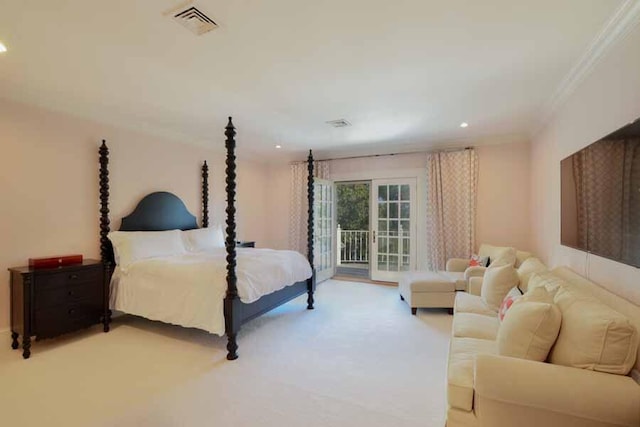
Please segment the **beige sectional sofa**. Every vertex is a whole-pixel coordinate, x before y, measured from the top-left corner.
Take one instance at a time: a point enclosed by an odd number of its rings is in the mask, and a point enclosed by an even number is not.
[[[538,426],[551,427],[640,426],[640,355],[637,349],[637,334],[634,348],[628,331],[640,331],[640,307],[620,298],[564,267],[560,267],[547,274],[550,279],[555,278],[567,292],[554,294],[556,299],[562,294],[563,301],[556,302],[563,316],[559,337],[552,350],[548,359],[559,359],[552,363],[507,357],[498,355],[497,338],[501,324],[497,313],[488,306],[480,296],[482,277],[470,278],[468,293],[458,292],[456,296],[447,375],[447,427],[479,426],[488,427],[516,426],[521,427]],[[623,315],[623,327],[617,328],[607,323],[606,313],[612,313],[612,309]],[[602,347],[594,363],[581,362],[586,353],[598,348]],[[607,332],[594,338],[589,328],[592,324]],[[627,375],[607,373],[625,370],[625,366],[634,369]],[[584,328],[569,326],[584,323]],[[583,323],[578,316],[584,316]]]

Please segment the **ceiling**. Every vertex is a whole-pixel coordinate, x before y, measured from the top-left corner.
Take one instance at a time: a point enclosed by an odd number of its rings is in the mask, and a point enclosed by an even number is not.
[[[238,151],[267,160],[298,158],[310,147],[324,155],[339,155],[343,152],[390,152],[418,146],[426,148],[529,134],[537,125],[562,81],[623,2],[619,0],[392,0],[326,0],[320,1],[280,0],[199,0],[194,3],[220,25],[218,29],[198,37],[162,14],[182,0],[92,0],[20,1],[0,0],[0,38],[10,51],[0,56],[0,96],[109,123],[200,144],[221,145],[227,116],[233,115],[238,131]],[[342,117],[353,124],[349,128],[333,128],[325,122]],[[464,121],[470,124],[465,130],[458,126]]]

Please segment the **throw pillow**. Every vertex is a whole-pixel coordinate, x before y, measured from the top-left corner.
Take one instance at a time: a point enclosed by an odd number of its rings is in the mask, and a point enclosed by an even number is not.
[[[527,287],[527,291],[540,287],[544,288],[553,298],[560,288],[565,286],[569,286],[567,282],[560,278],[556,276],[550,271],[544,272],[536,272],[531,274],[529,278]]]
[[[531,288],[522,296],[522,301],[533,302],[541,302],[550,304],[554,303],[554,298],[555,292],[550,292],[544,287],[537,287]]]
[[[630,320],[592,296],[569,286],[563,286],[557,293],[554,299],[562,313],[562,326],[558,338],[550,356],[550,363],[614,374],[627,375],[635,364],[639,342],[638,332]]]
[[[499,354],[505,356],[531,360],[542,362],[546,360],[550,350],[557,339],[561,324],[562,318],[560,311],[555,304],[527,301],[521,299],[515,302],[506,314],[504,320],[500,326],[496,340]]]
[[[523,291],[527,291],[530,278],[533,273],[540,273],[548,271],[547,267],[538,259],[533,257],[525,259],[517,270],[520,281],[520,287]]]
[[[516,253],[516,262],[515,266],[516,268],[522,265],[523,262],[527,259],[533,257],[532,253],[530,252],[523,251],[517,250]]]
[[[516,250],[510,247],[506,247],[498,252],[491,260],[490,266],[509,265],[513,267],[516,262]]]
[[[515,268],[510,264],[495,266],[493,264],[485,271],[481,289],[481,297],[486,304],[496,312],[497,312],[505,296],[513,287],[518,285],[519,279]]]
[[[513,304],[516,300],[521,298],[523,294],[520,289],[516,286],[511,289],[507,294],[503,300],[501,304],[498,312],[500,321],[503,321],[505,315],[508,310]]]
[[[482,257],[478,255],[473,255],[470,260],[469,265],[470,267],[479,266],[483,267],[487,267],[489,263],[489,258],[488,256]]]

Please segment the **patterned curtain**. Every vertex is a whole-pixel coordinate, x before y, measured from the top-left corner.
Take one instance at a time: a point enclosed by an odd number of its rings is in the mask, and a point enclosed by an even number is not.
[[[640,181],[640,138],[626,140],[625,157],[625,173],[623,195],[623,216],[622,221],[624,241],[623,252],[623,260],[634,265],[640,265],[640,214],[640,190],[636,186]]]
[[[307,254],[307,228],[308,210],[307,187],[307,179],[308,175],[307,162],[297,162],[291,165],[291,185],[290,216],[289,239],[289,249],[297,251],[305,255]],[[330,173],[329,162],[325,161],[314,161],[314,177],[322,179],[329,179]]]
[[[475,246],[475,219],[478,172],[478,161],[476,151],[472,148],[459,151],[428,153],[427,158],[427,231],[428,265],[431,270],[444,270],[447,259],[454,257],[471,257]]]

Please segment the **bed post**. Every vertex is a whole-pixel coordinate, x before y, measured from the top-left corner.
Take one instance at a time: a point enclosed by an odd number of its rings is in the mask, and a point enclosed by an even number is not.
[[[234,360],[238,358],[237,351],[238,347],[236,339],[240,324],[234,317],[233,306],[238,297],[236,270],[236,227],[235,216],[236,210],[235,206],[236,184],[236,165],[235,148],[236,142],[234,138],[236,134],[234,125],[230,116],[225,132],[226,140],[225,145],[227,153],[226,160],[226,185],[227,205],[226,212],[227,216],[226,221],[227,281],[227,289],[224,304],[225,326],[226,334],[228,339],[227,348],[227,360]]]
[[[110,231],[109,208],[109,173],[108,169],[109,157],[109,150],[104,139],[99,149],[99,182],[100,204],[100,252],[104,270],[103,273],[103,305],[104,309],[103,316],[103,328],[104,332],[109,332],[111,319],[111,312],[109,309],[109,296],[112,256],[113,250],[110,242],[107,236]]]
[[[314,256],[314,186],[314,161],[312,152],[310,149],[307,161],[308,161],[308,180],[307,184],[308,208],[307,232],[308,260],[312,269],[312,274],[311,278],[307,279],[307,290],[308,294],[307,305],[308,310],[314,309],[314,295],[315,279]]]
[[[207,228],[209,224],[209,216],[208,205],[209,199],[208,178],[208,174],[209,168],[205,159],[202,169],[202,206],[203,210],[202,225],[203,228]]]

